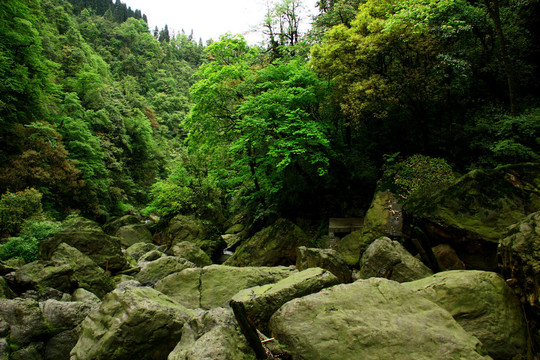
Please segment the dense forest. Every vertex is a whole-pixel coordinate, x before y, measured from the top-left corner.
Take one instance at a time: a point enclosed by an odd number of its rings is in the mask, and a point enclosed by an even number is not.
[[[387,179],[405,195],[425,183],[441,181],[472,169],[539,160],[540,138],[540,3],[536,0],[319,0],[311,30],[301,33],[300,0],[279,0],[270,5],[260,27],[265,43],[251,46],[241,35],[228,34],[205,43],[184,33],[170,33],[167,27],[150,30],[143,10],[133,10],[117,0],[5,0],[0,3],[0,226],[2,237],[25,236],[31,221],[42,225],[40,234],[71,214],[79,214],[103,222],[113,216],[129,213],[167,217],[190,213],[217,223],[240,213],[250,213],[255,220],[302,217],[321,221],[330,216],[354,216],[364,212],[376,186]]]

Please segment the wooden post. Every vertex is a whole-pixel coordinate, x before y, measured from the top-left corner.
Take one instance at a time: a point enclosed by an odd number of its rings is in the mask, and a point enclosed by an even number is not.
[[[265,350],[263,347],[258,335],[257,330],[249,319],[246,314],[245,308],[243,303],[232,300],[229,303],[233,311],[241,330],[249,344],[253,349],[255,353],[258,360],[263,360],[267,359],[267,355]]]

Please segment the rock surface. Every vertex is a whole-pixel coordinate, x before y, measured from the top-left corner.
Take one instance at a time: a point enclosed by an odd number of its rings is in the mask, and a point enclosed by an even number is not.
[[[369,236],[363,236],[363,230],[357,230],[347,235],[338,241],[337,245],[336,250],[344,259],[349,266],[358,266],[361,256],[365,250],[374,239]]]
[[[314,267],[294,274],[276,283],[254,287],[242,290],[233,297],[231,301],[243,304],[247,315],[254,323],[258,329],[267,333],[268,327],[268,322],[273,313],[279,309],[282,305],[291,300],[318,292],[325,288],[330,287],[339,283],[339,279],[334,275],[324,269]]]
[[[403,284],[405,286],[447,310],[462,327],[481,341],[491,357],[496,360],[511,359],[515,356],[526,354],[527,342],[527,329],[519,302],[505,282],[498,274],[490,272],[457,270],[438,273],[430,277]]]
[[[503,166],[490,170],[474,170],[459,179],[449,187],[438,192],[422,195],[410,201],[404,209],[408,223],[424,232],[429,238],[450,244],[469,269],[477,269],[493,271],[497,268],[497,246],[501,235],[505,233],[507,227],[516,223],[529,214],[540,210],[540,198],[538,194],[540,187],[540,164],[526,163],[514,165]]]
[[[49,260],[55,250],[61,243],[65,243],[77,249],[81,252],[90,257],[94,262],[105,270],[116,271],[122,270],[126,265],[126,259],[122,253],[119,239],[106,234],[96,222],[82,218],[77,218],[72,220],[70,225],[62,230],[53,237],[40,242],[39,251],[39,258],[43,260]]]
[[[171,255],[181,257],[194,263],[196,266],[201,267],[207,266],[212,264],[211,258],[194,243],[186,241],[182,241],[174,244],[168,252]]]
[[[360,277],[364,279],[372,277],[380,277],[401,282],[405,282],[423,278],[432,275],[432,271],[419,260],[411,255],[399,242],[391,240],[385,236],[374,241],[365,251],[360,262]]]
[[[155,285],[160,280],[173,273],[179,272],[187,268],[192,268],[197,266],[186,259],[174,256],[164,256],[154,261],[148,262],[135,277],[135,279],[144,285]]]
[[[117,289],[107,295],[98,311],[93,312],[82,322],[82,331],[77,343],[71,352],[71,360],[138,359],[142,360],[153,359],[166,359],[168,355],[174,348],[180,339],[183,325],[195,314],[165,295],[151,288],[127,286],[121,289]]]
[[[152,235],[150,231],[142,224],[131,224],[120,227],[116,232],[115,235],[119,240],[122,246],[127,248],[134,244],[142,242],[145,243],[152,243]]]
[[[50,261],[38,261],[27,264],[15,272],[15,279],[19,286],[23,288],[33,288],[38,290],[48,287],[56,289],[60,291],[69,293],[78,287],[83,288],[101,297],[115,288],[114,283],[104,270],[94,263],[90,258],[79,251],[75,248],[61,242],[52,254]]]
[[[297,250],[297,257],[296,268],[300,271],[310,268],[317,267],[325,269],[329,271],[337,277],[340,282],[345,283],[350,282],[352,279],[351,272],[342,256],[339,253],[332,249],[324,249],[300,247]]]
[[[461,328],[447,311],[396,282],[378,278],[359,280],[352,284],[338,285],[320,292],[290,301],[283,306],[271,317],[270,324],[272,334],[280,343],[285,344],[294,359],[308,359],[312,360],[325,359],[341,360],[360,359],[370,360],[389,359],[411,360],[426,359],[452,360],[465,359],[469,360],[490,359],[488,355],[483,355],[483,349],[480,342]]]
[[[276,282],[287,277],[293,273],[294,269],[286,267],[234,267],[222,265],[212,265],[204,268],[186,269],[181,272],[169,275],[156,284],[155,289],[162,292],[187,307],[193,309],[198,308],[209,309],[226,305],[237,292],[244,289],[259,285],[263,285]]]
[[[433,253],[441,270],[443,271],[454,270],[464,270],[467,268],[463,262],[458,256],[454,249],[448,244],[440,244],[432,248]]]
[[[236,250],[233,256],[227,260],[225,264],[236,266],[281,266],[294,265],[296,262],[296,250],[298,246],[305,246],[309,243],[305,234],[298,226],[287,220],[280,219],[271,226],[264,229],[257,233],[251,238],[243,242]]]
[[[243,335],[239,329],[235,318],[231,310],[227,308],[216,308],[202,313],[189,320],[182,332],[181,340],[169,355],[167,360],[255,360],[255,355],[247,343]]]

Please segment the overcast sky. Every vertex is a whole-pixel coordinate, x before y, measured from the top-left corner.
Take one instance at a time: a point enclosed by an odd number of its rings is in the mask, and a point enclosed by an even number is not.
[[[261,35],[252,31],[263,21],[266,10],[266,0],[121,0],[134,10],[139,9],[147,15],[150,29],[154,29],[156,25],[161,29],[167,24],[170,31],[179,32],[183,29],[188,35],[193,29],[195,40],[201,38],[205,41],[211,38],[217,40],[219,36],[228,32],[235,34],[239,33],[245,35],[249,42],[254,44],[260,41]],[[301,0],[307,13],[302,16],[303,23],[306,27],[310,21],[310,16],[316,13],[315,5],[317,0]]]

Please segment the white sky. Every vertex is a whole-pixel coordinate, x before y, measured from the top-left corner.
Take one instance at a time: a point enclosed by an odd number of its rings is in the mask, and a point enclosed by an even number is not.
[[[211,38],[218,41],[219,36],[228,32],[235,34],[243,34],[250,43],[255,44],[261,40],[261,35],[253,31],[263,21],[266,11],[266,0],[121,0],[134,10],[139,9],[148,16],[149,26],[152,32],[156,25],[161,29],[167,24],[170,31],[178,33],[183,29],[187,35],[193,30],[195,40],[202,38],[203,42]],[[317,12],[315,5],[317,0],[301,0],[306,11],[301,17],[305,30],[311,21],[311,15]]]

